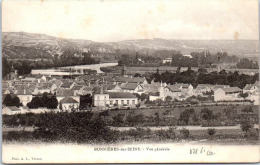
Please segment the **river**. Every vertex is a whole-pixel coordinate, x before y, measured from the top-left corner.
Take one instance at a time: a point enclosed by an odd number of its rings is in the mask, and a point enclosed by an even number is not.
[[[31,72],[31,74],[35,74],[50,75],[70,75],[70,69],[75,71],[76,70],[82,70],[87,69],[96,70],[98,74],[99,73],[103,73],[100,69],[101,67],[114,66],[118,65],[118,63],[101,63],[99,64],[83,65],[70,66],[62,67],[55,69],[54,68],[50,69],[33,69]],[[73,72],[73,74],[80,74],[80,72]]]

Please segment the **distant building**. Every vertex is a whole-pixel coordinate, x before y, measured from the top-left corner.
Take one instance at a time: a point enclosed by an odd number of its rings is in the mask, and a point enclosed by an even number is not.
[[[236,87],[231,87],[227,88],[220,88],[214,91],[214,101],[232,101],[241,100],[243,99],[238,97],[238,95],[243,92],[242,91],[240,88]]]
[[[60,109],[64,111],[70,111],[74,109],[74,110],[78,110],[79,108],[79,102],[71,97],[67,97],[63,98],[60,102]]]
[[[186,55],[183,55],[184,57],[193,58],[190,54]]]
[[[93,101],[93,105],[97,107],[114,106],[112,105],[121,106],[127,105],[125,106],[133,107],[137,105],[138,103],[138,98],[134,95],[130,93],[119,92],[105,93],[99,92],[101,93],[94,94]]]
[[[142,93],[143,91],[143,87],[137,83],[128,83],[124,85],[121,87],[121,88],[123,92],[136,93]]]
[[[9,115],[20,114],[21,112],[21,111],[18,107],[12,106],[5,106],[2,110],[2,114],[5,115]]]
[[[172,58],[166,58],[163,60],[162,61],[163,64],[167,63],[171,63],[172,62]]]
[[[27,103],[31,102],[32,98],[32,92],[30,90],[26,89],[22,90],[18,90],[17,92],[14,93],[19,97],[21,103],[22,103],[23,106],[26,106],[27,104]]]

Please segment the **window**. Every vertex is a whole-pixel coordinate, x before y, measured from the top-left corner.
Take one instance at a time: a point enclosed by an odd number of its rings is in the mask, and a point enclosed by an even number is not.
[[[121,104],[123,105],[124,104],[124,100],[121,100]]]
[[[104,100],[106,100],[106,96],[105,95]]]
[[[128,106],[130,102],[128,99],[127,102]]]
[[[118,100],[116,100],[116,104],[118,104]]]
[[[134,105],[135,104],[135,100],[132,100],[132,104]]]
[[[110,105],[114,104],[113,103],[113,101],[110,101]]]

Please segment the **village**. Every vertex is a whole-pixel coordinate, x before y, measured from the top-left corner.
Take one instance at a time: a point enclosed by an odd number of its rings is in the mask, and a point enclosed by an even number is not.
[[[135,109],[140,109],[154,105],[158,105],[163,102],[182,106],[201,105],[225,105],[230,104],[237,105],[241,104],[246,105],[259,105],[259,80],[252,84],[248,84],[242,89],[236,86],[224,85],[199,84],[195,87],[190,84],[181,83],[169,84],[165,82],[154,82],[154,78],[149,84],[145,77],[137,77],[127,74],[127,68],[125,65],[121,67],[121,73],[115,75],[103,73],[99,74],[94,73],[63,78],[62,76],[54,75],[33,74],[25,76],[18,76],[16,70],[12,67],[10,74],[7,75],[7,79],[2,82],[2,99],[3,103],[2,114],[8,115],[32,113],[57,112],[66,112],[90,110],[92,111],[126,109],[126,110]],[[37,102],[36,97],[41,98],[44,94],[54,99],[54,106],[42,105],[31,105]],[[12,105],[12,99],[19,97],[19,103]],[[85,95],[85,99],[81,98]],[[199,100],[206,100],[204,102]]]

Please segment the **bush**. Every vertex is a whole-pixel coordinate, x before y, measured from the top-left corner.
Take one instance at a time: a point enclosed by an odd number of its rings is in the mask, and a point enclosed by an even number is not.
[[[181,137],[185,139],[189,138],[190,136],[190,131],[187,129],[184,128],[180,130]]]
[[[248,135],[247,138],[253,140],[259,140],[259,129],[255,128],[256,129],[251,129],[248,131]]]
[[[216,133],[216,131],[213,127],[212,129],[209,129],[207,130],[209,135],[212,136]]]
[[[174,139],[176,138],[176,136],[175,129],[176,131],[175,127],[171,127],[167,130],[162,130],[162,129],[158,131],[155,132],[156,136],[160,139],[158,140]]]

